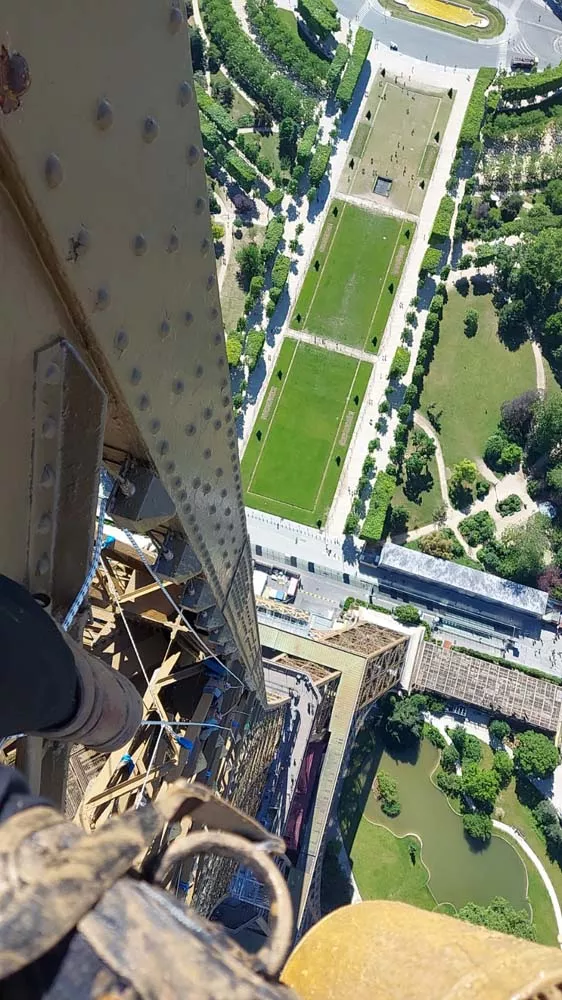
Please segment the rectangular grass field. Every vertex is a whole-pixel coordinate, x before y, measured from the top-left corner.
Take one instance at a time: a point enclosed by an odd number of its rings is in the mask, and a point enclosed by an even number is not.
[[[371,89],[367,103],[353,137],[346,167],[342,172],[338,191],[369,199],[375,205],[387,205],[414,214],[419,213],[433,171],[453,102],[454,93],[450,98],[446,91],[411,86],[406,79],[389,73],[384,77],[379,74]],[[386,196],[375,194],[374,187],[378,177],[387,178],[392,182],[390,193]]]
[[[333,200],[289,324],[296,330],[305,330],[317,336],[376,353],[385,327],[415,230],[414,223],[362,209],[350,203]]]
[[[286,337],[271,375],[263,402],[242,460],[246,505],[314,527],[324,523],[334,495],[372,370],[371,364]]]

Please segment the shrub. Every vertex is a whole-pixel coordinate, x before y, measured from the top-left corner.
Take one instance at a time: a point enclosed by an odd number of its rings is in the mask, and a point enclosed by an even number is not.
[[[478,71],[460,132],[459,145],[475,145],[479,140],[481,128],[485,112],[485,97],[486,91],[496,77],[496,68],[482,67]]]
[[[228,363],[230,368],[234,368],[238,366],[241,360],[242,348],[241,340],[233,334],[229,334],[226,341],[226,350]]]
[[[340,24],[336,8],[329,5],[321,0],[298,0],[297,9],[312,31],[324,40],[331,33],[339,30]]]
[[[381,539],[389,506],[396,486],[396,482],[394,476],[382,471],[377,475],[371,496],[368,511],[360,535],[360,539],[373,542]]]
[[[434,274],[438,272],[442,255],[440,250],[429,246],[424,255],[420,272],[420,277],[424,277],[430,274]]]
[[[262,353],[265,340],[265,334],[263,330],[259,329],[253,329],[247,334],[245,346],[245,353],[250,373],[254,370]]]
[[[461,533],[471,547],[475,547],[480,544],[484,544],[495,536],[495,527],[494,522],[490,515],[487,511],[480,511],[480,512],[465,518],[459,523],[459,529]]]
[[[476,335],[478,328],[478,323],[479,319],[478,312],[474,309],[468,309],[465,315],[464,324],[464,331],[466,336],[470,338]]]
[[[410,351],[404,347],[398,347],[395,353],[390,367],[389,376],[391,378],[400,378],[404,376],[408,370],[410,358]]]
[[[236,139],[236,144],[238,147],[253,164],[257,163],[261,152],[261,144],[258,136],[252,133],[239,133]]]
[[[465,834],[470,838],[476,840],[486,843],[490,841],[492,834],[492,821],[489,815],[476,812],[474,813],[468,813],[463,816],[463,826]]]
[[[496,257],[496,247],[489,244],[481,244],[476,247],[474,255],[474,263],[476,267],[484,267],[494,262]]]
[[[496,502],[495,509],[503,518],[514,513],[519,512],[522,508],[522,502],[520,498],[517,494],[509,494],[504,500]]]
[[[216,101],[196,82],[195,87],[198,107],[210,121],[214,123],[217,127],[228,139],[233,140],[236,136],[238,131],[238,127],[226,109]]]
[[[277,207],[282,201],[284,196],[284,192],[278,188],[274,188],[266,193],[264,200],[267,205],[273,209]]]
[[[397,816],[400,812],[400,805],[398,797],[398,793],[397,782],[389,775],[383,771],[379,771],[376,778],[377,786],[377,796],[381,803],[381,808],[384,813],[392,817]]]
[[[358,515],[354,512],[350,512],[347,517],[345,522],[344,529],[344,535],[353,535],[357,534],[359,528],[360,520]]]
[[[225,159],[225,167],[235,181],[245,190],[249,190],[257,179],[257,175],[253,168],[232,149],[230,149]]]
[[[529,729],[520,735],[514,753],[514,762],[516,769],[528,777],[545,778],[552,774],[559,762],[559,751],[552,741],[543,734]]]
[[[463,781],[462,786],[464,794],[471,798],[480,812],[492,812],[499,790],[499,776],[494,770],[484,770],[475,764],[463,764]]]
[[[433,745],[439,749],[442,749],[446,747],[446,742],[444,737],[440,730],[435,726],[431,724],[425,723],[423,727],[423,737],[429,741]]]
[[[529,100],[536,96],[541,96],[562,87],[562,67],[559,66],[531,74],[520,73],[508,76],[500,80],[501,95],[504,99],[513,102],[517,102],[524,99]]]
[[[351,101],[371,45],[372,37],[372,32],[360,26],[356,34],[354,45],[336,92],[336,98],[343,109],[347,109]]]
[[[500,719],[494,719],[489,722],[488,727],[490,737],[502,743],[511,735],[511,728],[507,721]]]
[[[271,218],[266,228],[263,244],[261,250],[262,258],[266,263],[271,258],[276,251],[279,244],[283,236],[285,221],[284,216],[280,215]]]
[[[333,93],[337,90],[342,74],[349,57],[349,50],[346,45],[339,43],[337,47],[327,75],[327,84],[330,92]]]
[[[441,200],[435,219],[432,232],[429,240],[434,243],[439,243],[448,239],[455,207],[455,200],[449,195],[445,195]]]
[[[465,270],[469,268],[472,264],[472,257],[470,253],[466,253],[462,255],[458,263],[458,270]],[[462,279],[466,281],[468,279]]]
[[[432,297],[429,309],[430,313],[434,314],[441,320],[443,313],[444,301],[441,295],[436,294]]]
[[[317,187],[322,178],[325,176],[328,166],[332,150],[331,145],[322,144],[318,144],[313,155],[309,170],[309,178],[312,186]]]
[[[470,763],[477,763],[481,760],[482,750],[480,742],[477,738],[467,733],[463,727],[456,727],[449,735],[460,756],[463,765]]]
[[[280,290],[282,290],[286,283],[289,273],[291,260],[286,256],[282,254],[279,254],[275,261],[271,274],[273,285]]]
[[[497,775],[501,787],[506,787],[509,783],[513,775],[514,769],[513,760],[505,750],[498,750],[494,755],[493,768]]]
[[[298,143],[297,148],[297,162],[303,166],[307,164],[312,154],[312,150],[315,142],[318,130],[318,126],[315,122],[306,127],[302,137]]]
[[[447,773],[455,773],[460,760],[457,748],[452,744],[446,745],[442,751],[440,761],[442,769]]]
[[[434,776],[437,787],[448,796],[458,796],[461,791],[461,776],[453,773],[447,773],[442,770],[437,770]]]

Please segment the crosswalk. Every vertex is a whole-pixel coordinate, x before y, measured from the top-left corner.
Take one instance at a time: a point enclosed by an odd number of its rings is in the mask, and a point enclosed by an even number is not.
[[[373,6],[372,0],[364,0],[364,1],[360,8],[355,16],[354,20],[360,24],[361,24],[364,18],[368,12]]]

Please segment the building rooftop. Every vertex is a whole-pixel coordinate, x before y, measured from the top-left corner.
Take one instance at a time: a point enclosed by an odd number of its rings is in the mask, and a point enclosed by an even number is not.
[[[486,601],[504,605],[515,610],[541,618],[546,611],[548,595],[544,592],[445,560],[439,559],[405,547],[389,543],[383,546],[379,562],[379,567],[405,574],[450,588]]]
[[[429,690],[441,695],[522,721],[551,733],[557,733],[562,707],[562,687],[542,678],[534,677],[518,670],[472,657],[452,649],[425,642],[413,674],[411,687],[420,690]]]

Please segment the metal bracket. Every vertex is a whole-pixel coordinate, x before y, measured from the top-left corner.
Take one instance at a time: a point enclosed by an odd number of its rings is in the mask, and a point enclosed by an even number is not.
[[[176,510],[175,505],[158,476],[148,468],[140,465],[128,464],[123,482],[117,481],[108,505],[108,509],[116,524],[140,533],[145,533],[175,516]]]
[[[162,578],[183,581],[190,579],[201,573],[202,566],[184,535],[169,532],[166,537],[157,560],[154,566],[154,572]]]

